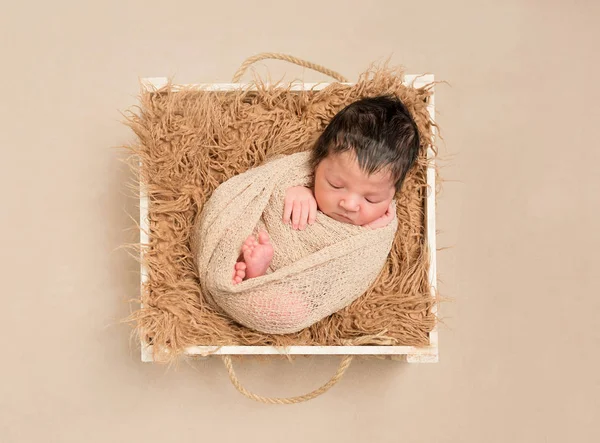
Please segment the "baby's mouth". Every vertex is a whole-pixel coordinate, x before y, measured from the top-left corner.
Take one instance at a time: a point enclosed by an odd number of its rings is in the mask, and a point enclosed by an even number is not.
[[[340,214],[336,214],[340,217],[352,223],[353,223],[353,220],[346,216],[347,215]]]

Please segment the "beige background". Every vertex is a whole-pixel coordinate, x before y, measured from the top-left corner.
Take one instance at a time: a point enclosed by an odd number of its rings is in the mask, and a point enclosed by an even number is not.
[[[598,272],[599,150],[596,124],[599,114],[598,3],[593,1],[564,2],[504,1],[415,2],[375,1],[230,2],[101,1],[92,3],[59,0],[34,4],[5,3],[0,17],[2,91],[0,97],[1,182],[2,358],[0,373],[0,442],[264,441],[315,442],[599,442]],[[441,361],[438,365],[409,365],[385,361],[360,361],[352,365],[343,381],[326,395],[306,404],[284,407],[263,406],[241,397],[230,384],[220,360],[185,363],[173,368],[141,363],[128,327],[117,323],[130,312],[127,300],[138,295],[138,265],[116,247],[137,238],[129,214],[137,210],[124,185],[129,176],[117,146],[134,140],[118,112],[136,103],[138,77],[172,75],[180,82],[228,81],[244,58],[262,51],[283,51],[327,65],[354,79],[371,62],[389,57],[412,73],[431,72],[452,85],[437,86],[438,119],[446,141],[440,145],[445,184],[438,207],[439,246],[453,247],[439,253],[440,290],[453,301],[442,306]],[[271,396],[305,393],[329,377],[338,363],[336,358],[310,358],[291,363],[242,363],[239,375],[251,389]],[[314,81],[325,77],[278,62],[267,62],[257,68]]]

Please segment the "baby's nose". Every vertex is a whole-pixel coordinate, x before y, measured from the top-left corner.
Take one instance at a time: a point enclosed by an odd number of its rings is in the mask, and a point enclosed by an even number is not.
[[[358,204],[355,199],[348,198],[350,199],[345,199],[340,201],[340,205],[343,209],[347,211],[354,212],[358,210]]]

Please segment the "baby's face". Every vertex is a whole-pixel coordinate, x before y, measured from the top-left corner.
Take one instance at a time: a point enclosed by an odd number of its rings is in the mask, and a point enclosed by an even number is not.
[[[344,153],[330,155],[321,161],[315,172],[315,196],[319,209],[329,217],[342,222],[361,226],[370,223],[384,215],[395,193],[395,187],[388,171],[379,171],[373,174],[369,175],[361,170],[353,152],[342,152]]]

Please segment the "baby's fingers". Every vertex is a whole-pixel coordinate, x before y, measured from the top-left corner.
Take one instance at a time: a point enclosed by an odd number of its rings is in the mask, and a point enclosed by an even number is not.
[[[396,206],[394,202],[392,201],[389,206],[387,211],[385,215],[391,220],[392,219],[393,219],[396,214]]]
[[[303,230],[306,228],[309,214],[309,205],[308,201],[303,201],[301,205],[301,212],[299,224],[298,229]]]
[[[298,200],[293,202],[292,217],[292,225],[293,229],[298,229],[301,213],[301,204]]]
[[[285,224],[289,224],[291,216],[293,205],[293,201],[291,201],[287,199],[285,199],[283,215],[283,220],[282,220]]]
[[[309,204],[309,212],[308,223],[311,225],[315,223],[317,214],[317,209],[318,211],[316,200],[314,199],[310,199]]]

